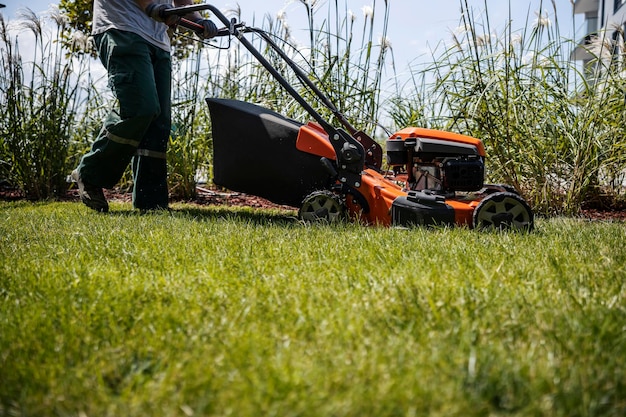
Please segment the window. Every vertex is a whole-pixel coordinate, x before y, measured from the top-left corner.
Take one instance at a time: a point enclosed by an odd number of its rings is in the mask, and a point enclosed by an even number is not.
[[[626,5],[626,0],[615,0],[615,3],[614,12],[617,12],[625,3]]]
[[[587,28],[587,32],[588,34],[593,33],[597,33],[599,29],[598,24],[598,18],[599,17],[596,16],[592,17],[587,17],[586,20]]]

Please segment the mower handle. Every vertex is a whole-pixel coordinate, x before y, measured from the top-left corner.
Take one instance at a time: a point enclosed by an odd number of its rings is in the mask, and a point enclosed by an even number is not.
[[[228,27],[224,27],[219,29],[215,37],[220,37],[233,35],[236,29],[242,29],[246,26],[244,22],[235,23],[234,18],[230,23]],[[197,33],[202,33],[204,30],[204,26],[192,21],[185,18],[181,18],[178,24],[183,27]]]
[[[188,5],[187,6],[173,7],[166,9],[162,12],[165,17],[174,15],[181,16],[181,17],[187,14],[199,11],[207,10],[214,11],[215,7],[211,5],[203,3],[198,4]]]
[[[183,17],[188,14],[199,11],[208,10],[212,12],[213,16],[220,20],[225,27],[219,29],[216,37],[233,35],[237,35],[239,33],[238,29],[245,29],[245,22],[236,23],[236,19],[228,20],[219,9],[212,5],[203,3],[185,6],[177,7],[166,9],[162,12],[163,17],[173,16],[173,15],[181,17],[179,23],[180,25],[197,33],[204,31],[204,27],[190,20]]]

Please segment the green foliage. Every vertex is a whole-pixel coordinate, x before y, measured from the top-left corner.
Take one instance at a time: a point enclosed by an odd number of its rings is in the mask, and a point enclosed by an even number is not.
[[[374,416],[422,415],[617,416],[625,414],[626,296],[624,284],[626,230],[623,224],[559,219],[539,220],[535,234],[483,233],[465,229],[413,229],[368,228],[357,225],[307,226],[295,220],[292,212],[236,210],[175,205],[173,212],[138,216],[128,204],[113,203],[111,215],[100,215],[76,203],[29,204],[0,202],[0,406],[0,415],[211,416],[223,415]]]
[[[357,129],[374,135],[381,117],[381,92],[385,75],[391,56],[391,45],[387,38],[389,19],[389,4],[385,1],[382,8],[377,8],[375,0],[370,6],[364,8],[362,18],[358,17],[347,9],[347,3],[336,0],[321,8],[318,2],[301,2],[305,7],[307,17],[310,43],[309,48],[309,55],[304,57],[309,63],[311,76],[335,105]],[[324,107],[319,110],[328,120],[333,120],[332,114]],[[319,13],[325,9],[327,17],[318,22]]]
[[[91,26],[93,18],[93,0],[59,0],[59,8],[67,17],[69,23],[73,29],[85,33],[91,33]]]
[[[203,100],[205,96],[237,99],[263,105],[297,120],[306,121],[312,119],[293,98],[283,89],[266,69],[252,57],[248,50],[234,39],[207,43],[200,49],[198,45],[176,44],[173,56],[185,55],[185,60],[175,60],[174,104],[173,122],[175,126],[169,151],[170,171],[170,185],[175,195],[186,199],[195,196],[195,176],[198,171],[210,173],[211,145],[209,119]],[[374,12],[368,16],[360,30],[354,28],[355,20],[336,2],[328,11],[328,17],[318,22],[318,7],[303,1],[308,18],[312,49],[303,52],[298,48],[285,18],[273,19],[266,16],[260,24],[282,50],[298,64],[347,116],[357,129],[372,133],[380,116],[379,97],[383,69],[387,50],[384,45],[375,46],[373,37],[374,27],[379,23],[374,20]],[[295,88],[326,118],[332,121],[334,117],[302,84],[294,73],[263,39],[253,34],[245,35],[253,44],[284,77]],[[240,20],[240,10],[230,10],[227,14]],[[354,37],[362,32],[361,44],[357,46]],[[386,5],[382,22],[386,26],[388,9]],[[329,29],[330,22],[335,22],[335,29],[342,33],[336,33]]]
[[[51,36],[45,28],[45,22],[27,10],[19,22],[22,34],[30,41],[32,60],[28,61],[23,58],[18,38],[0,14],[0,52],[3,64],[0,71],[0,174],[11,183],[20,187],[29,199],[42,199],[63,195],[68,187],[65,180],[72,164],[69,158],[72,151],[72,141],[75,127],[80,124],[85,88],[83,82],[90,80],[86,73],[87,63],[85,57],[65,60],[59,40],[66,29],[63,17],[58,14],[52,14],[50,19],[55,25]]]

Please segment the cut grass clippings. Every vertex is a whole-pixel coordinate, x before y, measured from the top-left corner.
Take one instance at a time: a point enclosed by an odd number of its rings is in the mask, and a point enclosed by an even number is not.
[[[96,214],[78,203],[0,203],[0,415],[35,416],[398,416],[413,415],[446,416],[524,415],[541,416],[617,416],[626,414],[626,275],[625,224],[560,218],[538,221],[534,233],[485,233],[464,229],[395,229],[366,227],[354,224],[304,226],[292,212],[175,205],[171,213],[136,214],[128,204],[113,203],[109,215]]]

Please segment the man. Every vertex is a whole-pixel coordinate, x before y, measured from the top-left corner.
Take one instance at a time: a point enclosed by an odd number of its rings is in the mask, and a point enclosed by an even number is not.
[[[176,24],[180,18],[176,16],[166,17],[163,12],[172,7],[168,1],[132,0],[95,0],[93,11],[93,35],[100,59],[108,73],[108,82],[117,99],[117,106],[108,116],[90,151],[82,157],[79,165],[72,173],[73,180],[77,182],[81,201],[90,208],[100,212],[107,212],[109,207],[102,188],[112,188],[119,181],[128,165],[132,162],[133,181],[132,206],[140,211],[168,209],[168,197],[166,153],[171,124],[171,60],[168,27]],[[205,30],[198,35],[205,39],[214,37],[217,33],[216,24],[195,12],[184,17],[201,25]],[[192,4],[192,0],[173,0],[176,7]]]

